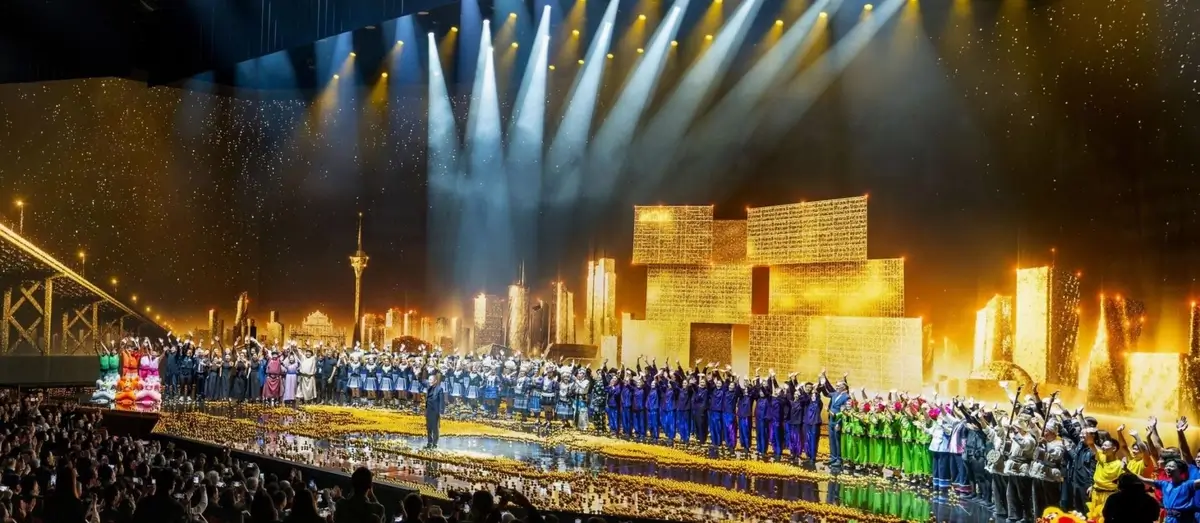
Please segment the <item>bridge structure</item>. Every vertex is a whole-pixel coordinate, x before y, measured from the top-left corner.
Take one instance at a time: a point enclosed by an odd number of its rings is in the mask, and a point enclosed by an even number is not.
[[[167,331],[160,325],[110,294],[8,227],[0,224],[0,287],[3,291],[2,315],[0,329],[0,357],[31,356],[94,355],[101,342],[131,336],[163,337]]]

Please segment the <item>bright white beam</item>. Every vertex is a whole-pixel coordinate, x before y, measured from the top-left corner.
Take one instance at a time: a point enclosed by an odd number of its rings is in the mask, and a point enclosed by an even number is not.
[[[646,106],[649,102],[665,65],[667,56],[680,25],[688,0],[676,0],[662,24],[657,28],[648,46],[604,122],[598,130],[590,152],[587,174],[591,183],[586,193],[601,198],[607,199],[623,164],[624,151],[629,145]]]
[[[428,141],[429,148],[428,165],[428,175],[430,187],[442,193],[457,193],[458,151],[458,139],[455,121],[438,53],[437,46],[433,33],[428,33],[428,56],[429,64],[428,87],[429,92]]]
[[[619,0],[610,0],[600,24],[600,31],[589,47],[584,66],[578,74],[570,91],[566,110],[548,152],[546,166],[548,184],[557,188],[552,196],[556,202],[565,202],[573,200],[579,191],[582,175],[579,164],[585,154],[600,86],[612,38],[612,34]]]
[[[641,133],[634,162],[629,166],[635,173],[635,182],[639,185],[656,183],[673,160],[684,134],[702,105],[712,94],[741,44],[748,29],[762,5],[761,0],[746,0],[740,4],[734,14],[724,25],[709,48],[689,69],[670,97]]]

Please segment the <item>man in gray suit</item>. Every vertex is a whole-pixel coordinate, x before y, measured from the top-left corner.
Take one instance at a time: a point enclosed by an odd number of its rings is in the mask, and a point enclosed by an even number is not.
[[[426,394],[425,407],[427,438],[427,449],[437,448],[440,429],[440,419],[446,405],[445,391],[442,385],[442,374],[435,369],[426,381]]]

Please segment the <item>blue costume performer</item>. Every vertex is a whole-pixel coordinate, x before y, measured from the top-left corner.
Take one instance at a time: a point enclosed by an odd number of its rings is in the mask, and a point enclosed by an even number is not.
[[[693,378],[692,395],[691,393],[692,407],[691,415],[692,419],[691,431],[696,437],[699,443],[703,445],[706,442],[708,434],[708,405],[709,389],[707,381],[701,379],[697,371]]]
[[[805,384],[806,393],[810,395],[810,399],[805,406],[803,418],[804,439],[803,440],[804,454],[807,459],[810,466],[815,464],[817,449],[820,436],[821,414],[823,406],[823,402],[820,395],[817,391],[813,390],[811,384]]]
[[[713,447],[720,447],[723,440],[724,430],[722,420],[722,410],[724,405],[725,391],[721,379],[714,379],[709,390],[708,418],[710,443]]]
[[[731,376],[728,387],[724,392],[722,407],[722,428],[724,429],[723,440],[728,450],[732,451],[736,449],[737,435],[737,430],[735,413],[739,390],[735,382]]]
[[[737,398],[735,412],[738,426],[737,431],[739,441],[743,449],[747,451],[751,450],[750,438],[751,430],[751,417],[753,413],[752,394],[747,385],[739,385],[736,394]]]

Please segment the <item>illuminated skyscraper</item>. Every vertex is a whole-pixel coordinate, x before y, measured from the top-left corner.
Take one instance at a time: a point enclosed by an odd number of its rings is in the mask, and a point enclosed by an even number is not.
[[[508,305],[507,346],[516,351],[528,352],[530,345],[529,319],[530,307],[527,290],[522,282],[509,286]]]
[[[403,336],[415,336],[414,328],[417,320],[415,310],[409,310],[403,314],[401,334]]]
[[[1012,361],[1013,325],[1013,297],[997,295],[990,299],[984,308],[977,311],[976,316],[974,351],[972,370],[981,368],[994,361]]]
[[[275,343],[277,339],[279,343],[285,342],[284,333],[284,326],[280,321],[278,311],[269,311],[269,321],[267,325],[266,334],[268,343]]]
[[[1192,302],[1189,309],[1189,343],[1187,353],[1183,355],[1183,361],[1180,386],[1181,394],[1181,403],[1190,409],[1196,409],[1196,405],[1200,402],[1200,303]],[[1196,411],[1180,413],[1187,414],[1196,415]]]
[[[585,317],[585,343],[599,346],[603,337],[617,334],[616,301],[616,283],[615,260],[611,258],[602,258],[588,262],[587,293],[587,299]]]
[[[1015,332],[1013,350],[1013,363],[1025,370],[1035,383],[1048,383],[1074,386],[1078,381],[1078,356],[1076,347],[1079,325],[1079,281],[1075,274],[1048,266],[1017,270],[1016,294],[1014,312]]]
[[[431,317],[423,317],[420,319],[419,332],[418,338],[430,344],[437,344],[438,340],[435,337],[435,320]]]
[[[474,319],[475,345],[472,349],[482,346],[494,344],[503,345],[505,341],[506,329],[505,317],[508,311],[506,300],[502,297],[494,295],[480,294],[475,298],[473,315]]]
[[[383,348],[387,342],[386,333],[386,323],[384,318],[379,315],[371,313],[367,313],[362,315],[359,325],[360,332],[358,337],[362,342],[363,346],[368,347],[373,343],[379,348]]]
[[[399,338],[403,335],[402,331],[403,321],[403,311],[397,308],[389,308],[385,315],[385,339],[389,341]]]
[[[575,343],[575,314],[573,304],[573,293],[567,290],[564,282],[559,281],[552,284],[552,299],[549,304],[549,312],[550,316],[548,326],[550,332],[548,336],[551,344],[560,343]]]
[[[357,323],[361,320],[361,278],[369,259],[362,247],[362,213],[360,212],[358,216],[357,250],[354,255],[350,256],[350,263],[355,275],[354,322]],[[357,333],[358,329],[352,329],[352,336]]]
[[[210,309],[208,316],[208,327],[207,329],[211,335],[208,339],[200,339],[205,343],[211,343],[212,341],[211,337],[221,336],[224,329],[219,317],[219,312],[215,309]]]

